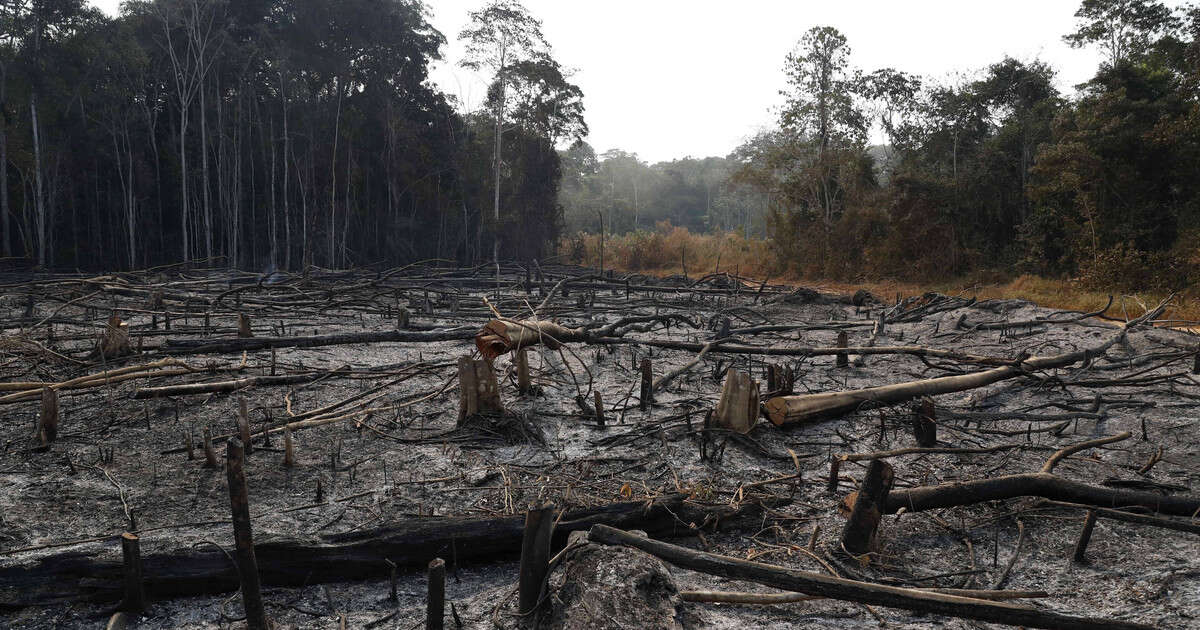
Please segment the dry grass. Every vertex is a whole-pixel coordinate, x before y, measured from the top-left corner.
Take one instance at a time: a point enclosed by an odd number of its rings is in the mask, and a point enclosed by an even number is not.
[[[661,222],[653,232],[641,232],[614,237],[610,235],[603,241],[603,267],[622,271],[643,273],[661,276],[684,273],[696,277],[715,270],[733,272],[748,277],[764,277],[776,275],[780,267],[767,241],[746,238],[736,233],[706,234],[694,234],[683,228]],[[595,234],[585,234],[566,239],[561,244],[559,253],[568,261],[597,267],[601,266],[601,237]]]
[[[1076,281],[1024,275],[1013,277],[998,273],[978,274],[972,277],[916,283],[874,279],[846,282],[800,277],[780,263],[767,241],[747,238],[737,233],[694,234],[683,228],[661,223],[655,231],[605,238],[603,268],[661,276],[684,274],[696,278],[708,273],[724,271],[760,282],[799,284],[843,293],[865,288],[880,297],[890,299],[899,294],[906,296],[932,291],[955,295],[974,296],[980,299],[1026,299],[1046,307],[1082,311],[1098,310],[1107,302],[1109,293],[1082,289]],[[600,236],[593,233],[564,239],[559,252],[564,260],[600,267]],[[1168,297],[1160,292],[1149,291],[1130,294],[1117,294],[1108,315],[1134,317]],[[1190,287],[1175,296],[1165,318],[1200,323],[1200,291]]]

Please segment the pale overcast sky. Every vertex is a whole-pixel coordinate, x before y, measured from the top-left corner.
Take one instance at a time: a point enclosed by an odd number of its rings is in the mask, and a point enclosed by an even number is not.
[[[1075,85],[1091,77],[1100,59],[1096,50],[1070,50],[1061,37],[1073,30],[1078,0],[864,0],[846,1],[778,0],[609,0],[597,3],[572,0],[525,0],[524,5],[538,18],[560,64],[576,70],[573,80],[584,90],[589,141],[598,152],[621,147],[651,162],[689,156],[725,155],[749,135],[771,122],[785,84],[782,68],[785,57],[806,30],[817,25],[833,25],[847,36],[852,49],[851,63],[867,71],[886,66],[936,79],[975,70],[1009,55],[1023,60],[1041,58],[1059,70],[1059,87],[1070,95]],[[446,61],[436,64],[433,76],[442,89],[475,107],[486,93],[482,79],[456,66],[461,49],[456,40],[469,11],[482,5],[484,0],[429,0],[433,23],[447,38]],[[95,4],[113,13],[120,0],[92,0]],[[1168,0],[1170,6],[1184,5],[1183,0]]]

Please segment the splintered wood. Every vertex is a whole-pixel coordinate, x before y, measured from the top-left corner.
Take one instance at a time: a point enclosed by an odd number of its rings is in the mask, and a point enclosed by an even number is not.
[[[758,384],[749,375],[737,370],[730,369],[727,374],[720,398],[714,412],[714,419],[718,426],[744,434],[749,432],[758,418],[760,409]]]
[[[486,360],[475,360],[468,357],[461,357],[458,361],[458,377],[460,393],[460,401],[458,421],[481,414],[496,414],[504,412],[499,389],[495,373],[490,362]]]
[[[108,320],[103,334],[96,347],[95,355],[105,359],[114,359],[130,354],[132,350],[130,345],[129,324],[121,320],[115,312]]]
[[[494,319],[488,322],[475,337],[475,342],[478,349],[485,358],[490,360],[507,353],[536,345],[542,345],[552,350],[558,349],[563,341],[571,341],[581,336],[581,331],[568,329],[550,321],[515,321]]]

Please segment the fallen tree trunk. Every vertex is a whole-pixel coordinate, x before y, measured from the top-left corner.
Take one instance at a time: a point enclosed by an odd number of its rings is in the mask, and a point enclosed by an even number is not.
[[[893,490],[887,497],[886,512],[894,513],[901,509],[917,511],[973,504],[988,501],[1008,499],[1024,496],[1035,496],[1058,501],[1107,508],[1122,508],[1137,507],[1168,515],[1193,517],[1200,513],[1200,497],[1162,495],[1157,493],[1087,485],[1044,472],[1000,476],[993,478]]]
[[[347,333],[301,337],[270,337],[219,339],[168,339],[158,351],[168,354],[226,353],[249,351],[271,348],[300,347],[304,348],[334,345],[393,342],[426,342],[464,340],[472,339],[476,334],[470,328],[454,328],[429,331],[407,331],[395,330],[376,332]]]
[[[563,343],[580,342],[603,344],[626,343],[644,343],[640,341],[623,341],[622,336],[629,332],[646,332],[656,325],[685,324],[693,328],[700,328],[699,324],[680,314],[672,314],[631,316],[600,326],[568,328],[548,320],[492,319],[475,336],[476,345],[485,358],[490,360],[506,353],[535,345],[543,345],[552,350],[558,349]]]
[[[348,367],[329,372],[316,372],[311,374],[268,376],[255,376],[225,381],[201,383],[192,383],[167,386],[138,388],[134,394],[133,399],[146,399],[175,396],[193,395],[197,394],[230,392],[253,386],[266,386],[300,384],[314,381],[340,373],[349,373]]]
[[[671,340],[633,339],[619,336],[630,330],[639,330],[631,323],[634,319],[657,324],[659,320],[680,319],[663,316],[629,318],[598,328],[568,328],[548,320],[524,320],[492,319],[475,336],[477,348],[489,359],[530,346],[543,345],[553,350],[565,343],[579,342],[602,345],[628,344],[709,354],[749,354],[773,356],[819,356],[857,354],[862,355],[903,355],[949,359],[966,363],[999,366],[1013,365],[1013,360],[919,346],[896,346],[824,347],[808,346],[796,347],[754,346],[736,343],[736,339],[728,338],[706,343]]]
[[[167,358],[152,363],[104,371],[56,383],[12,383],[0,384],[0,391],[5,391],[8,386],[14,386],[18,391],[0,396],[0,405],[41,397],[42,388],[47,387],[59,392],[111,385],[130,380],[176,376],[205,373],[210,374],[240,370],[244,368],[244,364],[228,367],[207,366],[202,368],[194,368],[177,359]]]
[[[405,567],[423,569],[435,556],[473,562],[515,558],[521,547],[524,515],[497,517],[437,517],[410,519],[381,528],[324,536],[321,540],[265,539],[254,546],[263,586],[300,586],[316,583],[385,578],[390,572],[390,562]],[[41,558],[36,563],[0,568],[0,610],[84,600],[115,601],[122,596],[122,565],[119,559],[101,560],[88,553],[72,552]],[[757,518],[762,509],[757,505],[707,507],[686,501],[682,494],[649,501],[632,501],[566,512],[556,526],[554,547],[562,548],[570,531],[583,531],[599,523],[643,530],[664,537],[695,535],[691,522],[699,527],[740,516]],[[164,598],[228,592],[239,589],[237,570],[222,550],[210,546],[143,555],[143,568],[147,596]]]
[[[558,349],[563,342],[579,341],[585,338],[587,332],[582,329],[570,329],[548,320],[509,320],[493,319],[474,335],[476,346],[486,359],[491,360],[501,355],[535,345],[543,345],[552,350]]]
[[[732,579],[745,580],[786,590],[829,598],[1005,624],[1057,630],[1149,630],[1151,626],[1108,619],[1082,618],[1011,604],[856,581],[702,552],[638,536],[601,524],[589,529],[588,540],[595,543],[636,548],[682,568]]]
[[[1101,354],[1125,336],[1124,328],[1119,334],[1097,347],[1056,356],[1031,358],[1008,365],[969,374],[942,377],[846,391],[776,397],[768,400],[765,406],[768,418],[777,426],[820,420],[840,416],[859,409],[898,403],[922,397],[974,389],[1025,374],[1031,371],[1064,367],[1080,362],[1086,362]]]
[[[1173,519],[1152,516],[1124,511],[1050,500],[1044,500],[1040,505],[1093,511],[1098,517],[1141,525],[1145,525],[1200,535],[1200,523],[1195,524]]]
[[[819,596],[792,592],[776,593],[739,592],[725,591],[679,591],[682,601],[706,603],[730,603],[748,605],[773,605],[821,600],[827,598]],[[1048,597],[1049,593],[1042,591],[1018,591],[936,588],[918,588],[919,591],[996,601]]]

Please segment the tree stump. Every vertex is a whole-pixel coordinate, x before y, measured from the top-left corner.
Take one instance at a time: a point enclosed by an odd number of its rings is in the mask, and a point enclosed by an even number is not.
[[[140,551],[140,544],[139,537],[126,531],[121,538],[123,557],[124,579],[124,596],[121,607],[123,611],[136,614],[142,613],[146,607],[146,600],[144,588],[143,567]]]
[[[252,452],[251,441],[251,435],[249,423],[249,418],[247,402],[244,396],[239,396],[238,401],[237,425],[239,430],[240,437],[247,455]]]
[[[524,347],[516,352],[516,367],[518,387],[518,392],[522,395],[530,394],[533,390],[529,368],[527,351]]]
[[[555,518],[555,508],[550,503],[526,512],[519,570],[519,613],[526,616],[538,609],[542,603],[541,592],[547,576]]]
[[[768,364],[767,369],[767,390],[771,395],[781,396],[792,395],[794,388],[794,370],[789,366],[781,364]]]
[[[595,416],[598,428],[606,428],[606,419],[604,411],[604,405],[602,395],[599,390],[594,390],[595,412]]]
[[[238,317],[238,338],[251,338],[254,336],[252,330],[249,316],[239,312]]]
[[[743,434],[748,433],[759,416],[759,394],[758,385],[748,374],[730,368],[727,374],[721,396],[714,412],[714,419],[718,426]]]
[[[925,396],[914,411],[913,416],[913,424],[914,436],[919,447],[935,447],[937,442],[936,408],[931,398]]]
[[[265,611],[261,594],[260,580],[253,542],[247,487],[244,469],[244,450],[239,438],[231,438],[227,444],[227,476],[231,505],[231,515],[233,524],[236,554],[236,563],[240,580],[247,625],[248,630],[265,630],[270,627]]]
[[[206,426],[203,435],[203,444],[205,455],[205,468],[218,468],[218,463],[212,441],[212,433],[211,428]]]
[[[891,488],[894,476],[892,468],[887,462],[879,459],[873,459],[870,463],[867,473],[855,497],[849,519],[846,524],[842,538],[842,546],[847,552],[857,556],[869,553],[873,549],[878,526],[885,509],[888,494]]]
[[[127,355],[133,353],[130,344],[128,323],[124,322],[115,313],[109,318],[104,332],[92,355],[108,359]]]
[[[499,389],[495,373],[490,363],[485,360],[474,360],[469,357],[460,357],[458,364],[458,371],[460,391],[460,406],[458,419],[460,423],[465,419],[483,413],[503,413],[503,406],[500,398]]]
[[[286,427],[284,428],[284,452],[283,467],[290,468],[295,466],[295,454],[294,443],[291,429]]]
[[[444,559],[436,558],[429,563],[427,573],[427,603],[426,630],[442,630],[444,626],[445,606],[445,577],[446,569]]]
[[[652,363],[649,358],[643,358],[640,363],[641,381],[639,401],[639,406],[642,411],[646,410],[649,405],[653,403],[653,374]]]
[[[48,445],[56,440],[59,423],[59,408],[57,391],[49,387],[44,387],[42,391],[41,404],[38,425],[35,436],[41,440],[43,446]]]
[[[1073,551],[1072,561],[1076,563],[1086,563],[1086,551],[1093,533],[1097,515],[1095,510],[1088,510],[1085,520]]]
[[[839,331],[837,335],[837,348],[846,348],[848,344],[848,334],[844,331]],[[838,353],[836,356],[836,367],[841,368],[848,367],[848,353]]]

